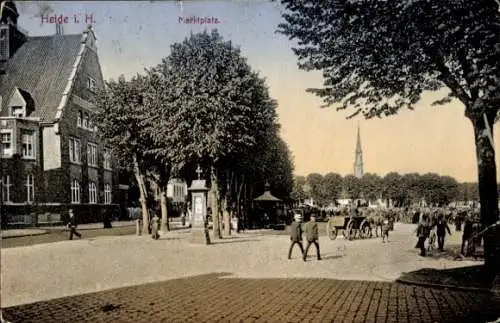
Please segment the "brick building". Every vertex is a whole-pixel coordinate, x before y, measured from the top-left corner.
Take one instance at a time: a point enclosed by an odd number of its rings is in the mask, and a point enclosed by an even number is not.
[[[78,35],[64,35],[61,26],[56,26],[56,33],[51,36],[29,37],[17,24],[17,11],[12,1],[2,1],[2,10],[0,14],[0,128],[1,138],[0,161],[2,216],[4,227],[6,219],[10,224],[32,224],[52,222],[64,222],[68,206],[74,209],[79,222],[100,222],[104,215],[117,211],[121,196],[125,195],[120,189],[113,166],[109,148],[104,146],[98,136],[98,129],[92,124],[92,115],[95,108],[92,102],[97,90],[104,86],[96,45],[96,38],[90,26]]]

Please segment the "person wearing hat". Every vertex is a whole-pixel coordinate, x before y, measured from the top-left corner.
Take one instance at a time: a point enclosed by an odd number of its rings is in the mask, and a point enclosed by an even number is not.
[[[288,254],[288,258],[290,261],[292,255],[293,247],[297,244],[299,245],[303,258],[305,261],[304,254],[304,250],[302,242],[302,230],[301,225],[302,217],[299,213],[294,215],[294,220],[291,225],[290,228],[291,231],[290,236],[291,243]]]
[[[74,214],[73,209],[70,208],[68,211],[69,219],[67,226],[70,231],[69,240],[73,240],[73,236],[76,235],[80,240],[82,237],[81,233],[77,232],[76,229],[77,226],[76,221]]]
[[[320,250],[318,241],[319,237],[318,230],[318,225],[316,221],[316,216],[315,214],[311,214],[310,219],[306,226],[306,235],[307,243],[305,251],[303,256],[303,260],[306,261],[308,251],[312,243],[313,244],[314,244],[316,248],[317,255],[317,259],[321,261]]]

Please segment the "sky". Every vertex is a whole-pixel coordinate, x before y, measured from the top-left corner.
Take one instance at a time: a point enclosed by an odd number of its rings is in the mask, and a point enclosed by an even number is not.
[[[352,174],[356,141],[357,126],[360,125],[363,153],[364,171],[381,175],[394,171],[402,173],[416,172],[421,173],[434,172],[455,177],[459,181],[477,181],[477,166],[472,125],[464,116],[464,106],[458,102],[436,107],[430,105],[434,100],[440,98],[446,91],[425,94],[414,111],[401,111],[398,115],[387,118],[366,120],[359,118],[347,120],[348,111],[337,111],[333,108],[320,108],[322,100],[304,90],[313,87],[321,87],[323,80],[319,72],[306,72],[298,69],[296,56],[292,52],[293,42],[275,32],[283,10],[279,3],[267,1],[187,1],[39,2],[17,2],[21,16],[18,24],[32,36],[55,34],[55,24],[43,23],[39,13],[41,7],[49,7],[52,11],[49,16],[68,16],[68,22],[63,26],[65,35],[81,33],[86,27],[85,19],[92,17],[94,31],[98,39],[98,48],[101,67],[106,80],[115,79],[122,74],[130,77],[160,63],[162,58],[168,56],[172,44],[181,41],[190,34],[216,28],[225,39],[240,47],[243,56],[247,57],[249,64],[267,80],[271,95],[278,103],[278,112],[282,138],[288,143],[293,156],[296,175],[305,175],[315,172],[322,174],[333,172],[343,175]],[[179,23],[179,17],[217,17],[219,24],[203,25]],[[498,135],[495,135],[495,149],[500,148]]]

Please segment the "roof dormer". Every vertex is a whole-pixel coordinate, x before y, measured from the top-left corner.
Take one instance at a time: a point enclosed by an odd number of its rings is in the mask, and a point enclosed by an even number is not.
[[[12,116],[20,118],[27,117],[34,111],[35,107],[34,101],[30,93],[26,91],[16,87],[13,94],[10,99],[8,106],[10,110],[10,116]]]

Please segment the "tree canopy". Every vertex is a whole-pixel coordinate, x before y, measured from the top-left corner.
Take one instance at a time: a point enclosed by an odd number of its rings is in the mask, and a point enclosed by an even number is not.
[[[343,177],[335,173],[329,173],[323,176],[317,173],[310,174],[306,177],[302,176],[296,176],[294,184],[295,199],[300,200],[311,198],[318,204],[326,206],[341,198],[356,199],[360,198],[374,202],[378,200],[392,200],[394,206],[406,206],[423,201],[433,205],[443,206],[455,201],[478,201],[477,183],[459,183],[453,178],[449,176],[441,176],[435,173],[428,173],[424,174],[412,173],[401,175],[395,172],[391,172],[382,177],[376,174],[367,173],[361,179],[349,174]],[[311,187],[309,193],[304,192],[306,185]]]
[[[482,114],[484,110],[495,115],[500,106],[499,76],[500,46],[500,18],[497,1],[491,0],[427,0],[405,1],[398,0],[376,1],[359,1],[337,0],[327,2],[282,0],[287,10],[283,15],[285,22],[279,25],[279,31],[290,38],[298,40],[298,46],[293,49],[299,60],[299,66],[306,70],[321,70],[325,79],[324,88],[308,90],[323,98],[326,106],[342,102],[340,109],[354,107],[353,115],[361,113],[366,117],[392,115],[402,108],[413,109],[424,91],[433,91],[445,86],[450,90],[450,95],[435,103],[449,102],[451,98],[457,98],[465,105],[467,114]]]

